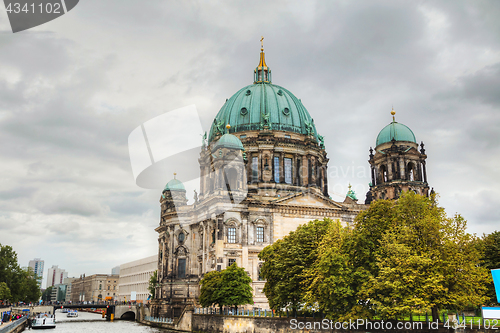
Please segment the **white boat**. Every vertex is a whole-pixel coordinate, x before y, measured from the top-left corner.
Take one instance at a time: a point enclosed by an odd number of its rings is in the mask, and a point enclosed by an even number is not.
[[[67,313],[67,317],[78,317],[78,311],[76,310],[72,311],[68,311]]]
[[[32,328],[35,329],[50,329],[55,328],[55,317],[53,314],[45,313],[41,313],[36,316],[32,322]]]

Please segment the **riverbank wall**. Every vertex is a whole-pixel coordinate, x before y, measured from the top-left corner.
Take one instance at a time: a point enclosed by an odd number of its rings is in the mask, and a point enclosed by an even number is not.
[[[498,326],[488,329],[469,328],[463,329],[450,329],[442,326],[442,324],[422,322],[385,322],[381,321],[365,322],[358,321],[344,322],[333,322],[327,319],[299,318],[259,317],[224,315],[196,314],[189,310],[183,312],[181,317],[174,319],[172,323],[161,322],[158,318],[148,318],[142,322],[150,326],[186,332],[205,333],[295,333],[299,332],[316,333],[323,333],[327,332],[334,333],[348,332],[357,333],[375,332],[386,333],[412,333],[416,332],[423,333],[498,333]]]

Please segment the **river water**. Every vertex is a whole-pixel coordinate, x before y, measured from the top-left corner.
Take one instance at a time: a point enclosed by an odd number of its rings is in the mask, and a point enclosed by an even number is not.
[[[118,320],[111,322],[106,321],[101,315],[92,313],[83,312],[79,312],[78,317],[68,318],[65,313],[61,313],[59,309],[56,313],[56,328],[46,332],[63,333],[160,333],[172,332],[174,331],[164,329],[154,328],[131,321]]]

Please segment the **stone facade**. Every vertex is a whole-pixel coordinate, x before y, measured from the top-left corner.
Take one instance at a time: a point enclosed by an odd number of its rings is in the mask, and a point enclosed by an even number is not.
[[[243,89],[230,99],[219,113],[210,132],[210,142],[204,142],[199,158],[200,172],[200,193],[195,195],[195,204],[188,205],[184,188],[179,180],[175,179],[168,183],[160,198],[161,214],[159,226],[155,229],[158,233],[158,287],[152,309],[152,316],[174,316],[182,311],[183,305],[191,301],[197,302],[199,295],[199,282],[205,273],[215,270],[222,270],[234,263],[243,268],[251,278],[254,295],[254,308],[268,308],[267,300],[263,292],[264,282],[259,273],[261,263],[257,255],[264,248],[311,220],[327,218],[340,221],[344,226],[349,226],[357,214],[367,207],[349,198],[342,202],[334,202],[328,195],[327,171],[328,159],[322,138],[316,131],[314,123],[303,106],[291,93],[267,81],[267,69],[261,52],[261,65],[256,70],[256,78],[265,78],[264,82],[257,81],[255,86]],[[259,124],[240,124],[235,130],[227,123],[225,134],[219,118],[222,111],[227,112],[227,104],[235,105],[234,100],[255,96],[268,93],[270,101],[276,99],[276,105],[263,102],[258,106],[244,108],[234,107],[229,111],[245,117],[249,114],[262,118]],[[270,113],[280,109],[282,104],[291,100],[295,101],[279,111],[282,123],[271,123],[275,116]],[[300,119],[293,126],[285,124],[294,111]],[[301,106],[296,111],[295,105]]]
[[[118,288],[119,276],[117,275],[96,274],[89,276],[83,275],[71,283],[71,303],[82,302],[95,302],[109,300],[114,300],[118,294],[119,290]]]

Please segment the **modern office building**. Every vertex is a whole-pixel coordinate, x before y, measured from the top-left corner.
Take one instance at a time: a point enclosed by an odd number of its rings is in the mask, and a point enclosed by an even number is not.
[[[158,255],[152,256],[134,261],[120,265],[119,296],[118,301],[134,301],[143,302],[147,300],[150,293],[148,288],[151,275],[157,270],[158,260]]]
[[[63,269],[58,268],[57,264],[52,266],[52,267],[48,269],[47,279],[46,288],[60,284],[63,284],[64,279],[68,277],[68,273]]]
[[[36,276],[39,287],[41,287],[42,282],[43,278],[44,262],[45,261],[40,259],[42,258],[35,258],[34,260],[30,260],[29,263],[29,267],[32,268]]]

